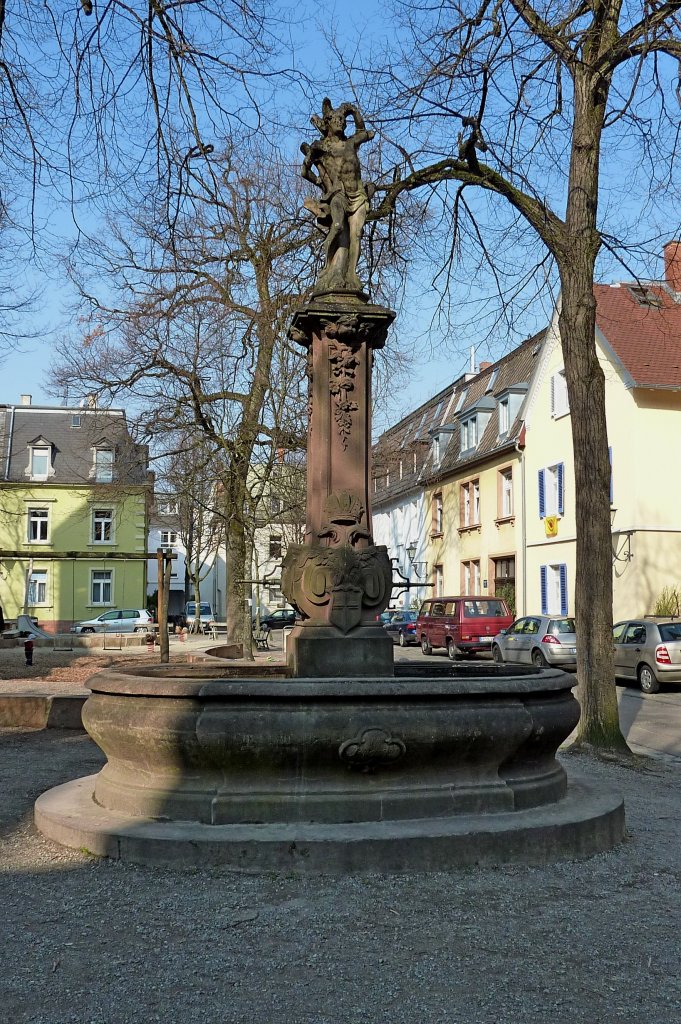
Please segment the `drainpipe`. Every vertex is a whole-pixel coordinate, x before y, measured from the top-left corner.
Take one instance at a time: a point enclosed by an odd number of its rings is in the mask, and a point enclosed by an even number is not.
[[[9,473],[11,453],[13,433],[13,428],[15,412],[15,406],[10,406],[10,421],[7,445],[7,453],[5,469],[5,480],[9,480]]]
[[[522,607],[518,607],[519,603],[516,599],[516,616],[527,614],[526,609],[527,574],[527,553],[526,530],[526,481],[524,451],[524,444],[521,448],[520,439],[515,442],[515,449],[518,453],[520,457],[521,479],[521,502],[522,506],[521,527],[521,547],[522,569]],[[524,439],[525,429],[523,425],[520,437]]]

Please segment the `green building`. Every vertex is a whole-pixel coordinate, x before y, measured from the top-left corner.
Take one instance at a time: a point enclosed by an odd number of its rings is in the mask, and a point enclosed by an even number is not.
[[[146,607],[148,513],[154,477],[149,473],[147,448],[132,441],[123,410],[33,406],[29,395],[23,395],[19,406],[0,405],[0,464],[2,475],[0,494],[0,603],[7,621],[24,612],[37,617],[43,629],[66,631],[74,621],[94,617],[107,608]]]

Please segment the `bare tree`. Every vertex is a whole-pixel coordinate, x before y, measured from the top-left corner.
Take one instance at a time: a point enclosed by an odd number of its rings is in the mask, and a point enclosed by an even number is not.
[[[425,189],[449,238],[445,272],[453,271],[461,255],[465,230],[480,243],[486,263],[494,275],[496,242],[513,230],[526,246],[528,229],[545,250],[529,264],[541,265],[548,255],[556,267],[561,293],[559,320],[570,405],[575,467],[577,539],[576,610],[579,636],[578,663],[582,709],[580,740],[600,748],[627,749],[619,728],[613,669],[611,549],[609,505],[609,471],[603,374],[596,355],[594,280],[597,258],[602,247],[625,261],[639,230],[626,233],[625,221],[651,212],[674,183],[674,148],[679,130],[677,64],[681,59],[681,4],[672,1],[624,4],[621,0],[566,0],[560,4],[522,0],[455,0],[428,5],[415,1],[406,5],[409,31],[408,59],[376,72],[385,87],[379,117],[387,151],[390,140],[397,146],[396,160],[375,215],[391,217],[402,195]],[[598,202],[617,181],[611,176],[617,163],[626,170],[629,192],[635,171],[644,191],[635,214],[620,204]]]
[[[240,163],[233,155],[214,172],[219,191],[194,178],[192,199],[171,239],[147,210],[119,230],[116,245],[108,251],[92,249],[82,285],[90,310],[85,335],[77,345],[70,339],[61,346],[55,387],[67,380],[84,390],[127,400],[137,409],[140,432],[161,445],[164,433],[173,443],[178,434],[201,436],[212,452],[226,523],[227,569],[230,591],[227,620],[229,641],[248,643],[251,618],[245,603],[245,581],[250,575],[248,554],[251,511],[248,473],[253,462],[274,464],[276,449],[298,449],[305,441],[300,399],[305,366],[301,352],[290,345],[286,335],[290,313],[302,300],[313,266],[310,229],[299,217],[299,178],[272,156],[267,160]],[[93,261],[114,285],[115,303],[85,291],[85,282],[92,280]]]

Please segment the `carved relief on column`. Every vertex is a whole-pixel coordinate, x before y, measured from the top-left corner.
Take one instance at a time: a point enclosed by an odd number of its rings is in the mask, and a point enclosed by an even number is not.
[[[325,504],[326,522],[312,545],[290,545],[283,563],[282,588],[288,599],[311,624],[331,624],[345,634],[364,619],[371,621],[374,615],[388,604],[392,585],[392,570],[386,547],[374,545],[369,531],[363,522],[365,510],[361,501],[355,494],[345,491],[329,496]]]

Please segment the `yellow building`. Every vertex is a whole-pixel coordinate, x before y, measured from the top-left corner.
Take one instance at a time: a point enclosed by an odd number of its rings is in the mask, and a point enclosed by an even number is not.
[[[664,588],[674,587],[681,592],[681,521],[678,474],[681,439],[681,284],[681,244],[672,241],[665,249],[666,280],[595,286],[597,309],[596,349],[605,377],[606,413],[611,462],[611,505],[614,620],[651,613]],[[527,556],[528,610],[574,614],[575,545],[576,539],[571,423],[556,314],[547,336],[541,366],[527,403]]]
[[[65,630],[75,621],[93,617],[107,608],[145,608],[146,600],[148,505],[151,486],[146,447],[132,442],[122,410],[33,406],[27,395],[19,406],[0,406],[0,454],[3,476],[0,498],[0,599],[5,619],[15,619],[22,611],[38,618],[40,625],[49,630]]]
[[[417,561],[434,595],[466,593],[505,597],[514,611],[524,611],[524,446],[523,411],[527,393],[539,360],[543,334],[528,340],[496,363],[483,363],[478,372],[465,375],[383,435],[374,451],[374,534],[378,543],[386,543],[403,570],[409,573],[409,559],[404,560],[404,551],[417,550]],[[403,535],[405,528],[413,532],[420,525],[420,537]],[[387,529],[386,516],[393,530]]]

